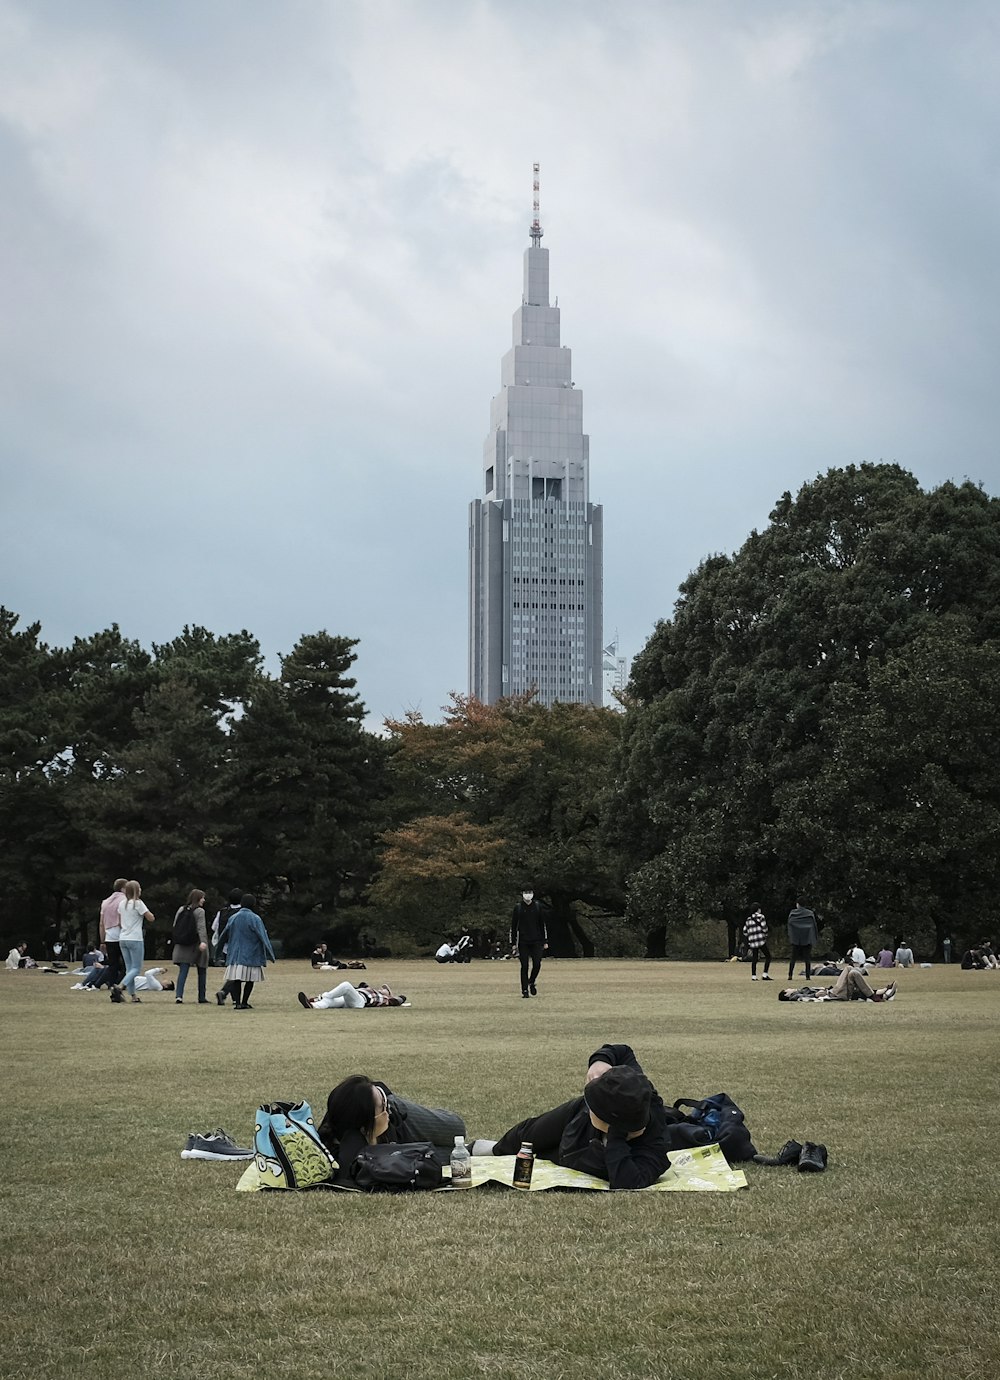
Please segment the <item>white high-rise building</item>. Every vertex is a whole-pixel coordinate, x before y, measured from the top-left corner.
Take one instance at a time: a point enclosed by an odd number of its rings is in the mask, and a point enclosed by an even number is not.
[[[492,399],[490,431],[484,446],[483,498],[471,502],[469,518],[470,600],[469,693],[487,703],[533,690],[543,704],[565,701],[601,704],[603,696],[603,511],[590,501],[589,438],[583,431],[582,393],[573,383],[570,350],[560,344],[560,310],[549,304],[549,250],[541,247],[542,230],[537,215],[537,167],[535,213],[525,254],[523,299],[513,318],[513,344],[501,362],[501,391]]]

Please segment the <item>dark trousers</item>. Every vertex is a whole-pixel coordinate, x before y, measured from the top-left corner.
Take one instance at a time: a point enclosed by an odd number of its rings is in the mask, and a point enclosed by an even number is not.
[[[752,975],[756,975],[758,959],[762,958],[764,962],[764,972],[768,973],[771,960],[771,954],[768,945],[764,945],[750,948],[749,953],[751,960]]]
[[[529,1117],[508,1130],[496,1143],[493,1150],[493,1155],[516,1155],[524,1141],[530,1141],[537,1156],[555,1161],[562,1137],[569,1122],[581,1108],[582,1099],[577,1097],[558,1107],[535,1117]]]
[[[110,981],[116,984],[120,983],[125,974],[126,969],[119,942],[115,941],[106,941],[105,948],[107,959],[107,965],[111,970],[111,976]]]
[[[788,978],[792,978],[794,974],[794,967],[797,960],[801,959],[805,966],[805,975],[807,979],[811,977],[811,961],[812,945],[793,944],[789,966]]]
[[[540,971],[544,948],[543,942],[527,944],[520,943],[519,947],[522,991],[527,991],[530,985],[535,983]],[[531,965],[529,976],[529,960]]]

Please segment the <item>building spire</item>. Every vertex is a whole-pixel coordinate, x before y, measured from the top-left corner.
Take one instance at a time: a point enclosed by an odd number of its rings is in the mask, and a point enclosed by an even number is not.
[[[539,177],[540,165],[536,161],[533,165],[533,217],[530,229],[531,244],[535,247],[539,246],[543,233],[539,217]]]

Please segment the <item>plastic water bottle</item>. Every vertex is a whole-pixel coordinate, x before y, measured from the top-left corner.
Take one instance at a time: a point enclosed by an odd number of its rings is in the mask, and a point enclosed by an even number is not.
[[[452,1187],[456,1189],[472,1188],[471,1157],[462,1136],[457,1134],[454,1139],[454,1146],[450,1159]]]
[[[512,1183],[513,1187],[526,1190],[530,1188],[535,1158],[532,1142],[523,1142],[520,1150],[515,1159]]]

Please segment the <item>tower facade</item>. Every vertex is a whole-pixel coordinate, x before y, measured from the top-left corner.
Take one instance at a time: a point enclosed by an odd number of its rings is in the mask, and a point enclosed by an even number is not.
[[[483,497],[471,502],[469,514],[469,693],[486,703],[533,690],[544,705],[563,700],[601,705],[603,696],[603,510],[590,502],[589,437],[583,432],[582,393],[572,382],[571,351],[560,343],[560,308],[549,304],[549,251],[541,246],[537,202],[525,256],[522,302],[513,315],[513,343],[501,361],[501,386],[491,405],[490,430],[483,449]]]

